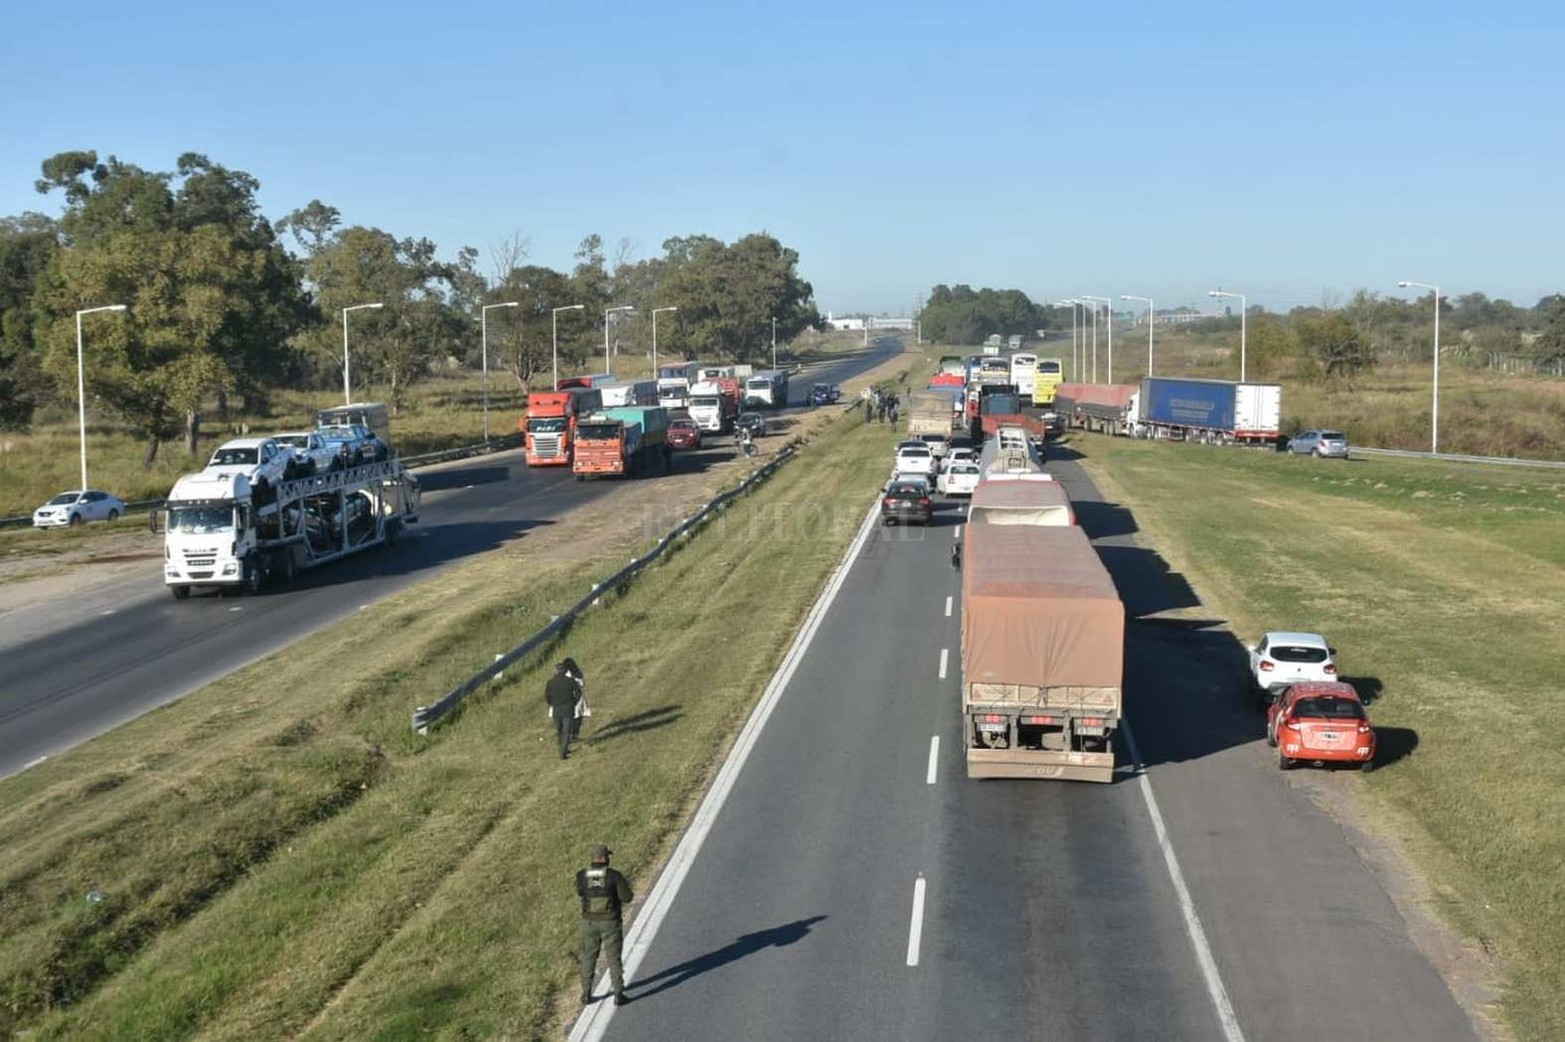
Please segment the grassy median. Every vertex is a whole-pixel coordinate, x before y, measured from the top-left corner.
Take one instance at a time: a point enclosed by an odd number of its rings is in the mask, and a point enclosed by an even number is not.
[[[1430,900],[1470,943],[1499,955],[1507,969],[1502,1013],[1521,1039],[1565,1039],[1565,725],[1565,699],[1560,690],[1562,634],[1565,630],[1565,473],[1397,460],[1320,461],[1274,454],[1080,436],[1072,442],[1108,498],[1131,508],[1145,537],[1248,640],[1269,629],[1321,630],[1338,646],[1343,675],[1372,679],[1382,690],[1369,711],[1395,761],[1367,778],[1345,777],[1383,829],[1405,838],[1430,883]]]
[[[837,420],[756,493],[735,503],[674,555],[582,619],[559,646],[506,676],[426,739],[411,734],[407,714],[547,620],[624,560],[549,566],[522,540],[360,612],[351,620],[0,785],[0,1036],[30,1029],[32,1039],[526,1038],[545,1035],[563,1018],[555,997],[573,998],[574,909],[568,882],[592,843],[609,842],[643,890],[883,481],[894,433],[851,414]],[[558,761],[540,693],[548,662],[568,652],[587,670],[594,713],[579,754]],[[648,539],[678,519],[647,515],[637,520]]]

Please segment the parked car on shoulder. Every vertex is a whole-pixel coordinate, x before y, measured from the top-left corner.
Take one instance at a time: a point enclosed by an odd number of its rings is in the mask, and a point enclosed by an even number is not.
[[[326,472],[340,465],[341,456],[335,447],[327,443],[317,430],[288,432],[274,434],[273,439],[293,452],[296,475],[305,476]]]
[[[930,447],[921,440],[909,440],[898,444],[893,472],[898,476],[912,475],[930,478],[936,473],[936,459]]]
[[[32,516],[32,523],[35,528],[60,527],[75,527],[90,521],[116,521],[125,512],[125,504],[121,499],[101,490],[88,489],[68,491],[54,497],[35,510]]]
[[[1361,770],[1372,770],[1376,749],[1376,735],[1356,690],[1348,683],[1308,681],[1292,684],[1280,690],[1277,698],[1268,709],[1267,743],[1278,749],[1278,767],[1287,770],[1302,761],[1320,766],[1330,762],[1357,763]]]
[[[678,450],[699,450],[702,445],[702,433],[698,425],[692,420],[688,418],[680,418],[671,421],[668,428],[667,439],[671,448]]]
[[[974,462],[958,461],[942,469],[935,480],[938,492],[948,496],[964,495],[971,496],[982,475],[981,468]]]
[[[390,455],[387,446],[368,428],[359,424],[341,424],[318,427],[316,432],[321,438],[340,458],[344,466],[356,466],[386,459]]]
[[[808,403],[812,406],[820,406],[837,403],[841,396],[841,389],[835,385],[827,383],[816,383],[811,387],[808,397]]]
[[[1320,458],[1349,458],[1349,443],[1345,434],[1335,430],[1306,430],[1289,440],[1287,447],[1288,453],[1308,455]]]
[[[890,526],[906,522],[916,522],[923,525],[931,524],[933,513],[933,505],[930,485],[926,478],[901,475],[891,481],[886,487],[881,504],[881,514],[884,525]]]
[[[1263,705],[1269,705],[1281,689],[1293,684],[1309,681],[1336,681],[1337,669],[1334,659],[1335,649],[1319,634],[1288,631],[1274,631],[1265,634],[1258,643],[1249,647],[1249,662],[1251,683]]]
[[[752,438],[764,436],[767,432],[767,422],[764,416],[756,412],[740,412],[736,419],[735,424],[737,429],[747,430]]]
[[[256,483],[265,482],[275,483],[297,476],[293,450],[270,437],[234,439],[224,443],[216,449],[204,469],[204,473],[231,476],[243,476]]]

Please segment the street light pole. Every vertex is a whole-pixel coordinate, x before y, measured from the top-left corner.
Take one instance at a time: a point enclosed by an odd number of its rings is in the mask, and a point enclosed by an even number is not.
[[[652,352],[652,375],[655,380],[658,372],[657,361],[657,317],[659,313],[676,312],[680,309],[676,306],[656,308],[652,311],[653,327]]]
[[[1247,340],[1246,333],[1247,311],[1247,302],[1244,294],[1224,291],[1219,289],[1209,291],[1208,296],[1216,298],[1238,298],[1241,302],[1241,360],[1240,382],[1245,382],[1247,374],[1246,358]]]
[[[75,313],[78,356],[78,392],[79,414],[81,491],[87,491],[87,463],[85,429],[84,351],[83,346],[82,315],[104,312],[122,312],[126,310],[126,305],[119,304],[79,310]]]
[[[383,303],[369,303],[342,308],[343,345],[344,357],[344,385],[345,405],[351,404],[351,399],[349,359],[348,322],[347,316],[349,312],[363,309],[378,309],[384,307]]]
[[[482,385],[483,435],[486,445],[490,439],[489,428],[487,416],[489,400],[488,395],[487,329],[487,311],[494,308],[511,308],[519,306],[519,302],[505,302],[481,306],[481,337],[483,366]]]
[[[1078,309],[1080,302],[1073,297],[1059,302],[1059,306],[1070,305],[1072,312],[1072,355],[1071,360],[1072,364],[1071,373],[1072,380],[1080,381],[1082,375],[1078,358],[1078,321]]]
[[[634,305],[624,305],[607,308],[604,313],[605,331],[605,371],[608,375],[612,375],[612,366],[610,358],[610,335],[611,315],[615,313],[636,310]]]
[[[775,370],[777,366],[776,353],[776,327],[777,321],[774,315],[771,319],[771,341],[772,363],[772,369]]]
[[[558,388],[558,337],[557,316],[561,311],[584,310],[585,305],[581,304],[571,305],[553,308],[551,313],[552,335],[552,366],[553,376],[551,389]]]
[[[1122,295],[1121,299],[1141,301],[1147,304],[1148,334],[1148,349],[1147,376],[1153,376],[1153,353],[1154,349],[1153,336],[1153,328],[1155,324],[1155,310],[1152,298],[1133,295]]]
[[[1438,286],[1414,281],[1399,281],[1398,285],[1402,288],[1417,287],[1431,290],[1434,295],[1434,309],[1435,313],[1434,328],[1433,380],[1432,422],[1431,437],[1431,454],[1438,454],[1438,423],[1440,347],[1440,307],[1441,291]]]
[[[1107,348],[1108,352],[1107,377],[1107,382],[1113,383],[1113,350],[1112,327],[1112,298],[1108,297],[1092,295],[1082,295],[1083,299],[1103,303],[1107,311]],[[1096,379],[1094,360],[1094,382]],[[1094,306],[1094,324],[1096,308]]]

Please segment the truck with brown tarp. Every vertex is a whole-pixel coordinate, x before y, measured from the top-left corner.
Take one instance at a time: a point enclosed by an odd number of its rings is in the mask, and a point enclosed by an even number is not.
[[[963,555],[961,712],[968,776],[1112,781],[1114,766],[1113,736],[1122,715],[1122,680],[1125,612],[1116,589],[1085,533],[1079,528],[983,523],[967,525]]]

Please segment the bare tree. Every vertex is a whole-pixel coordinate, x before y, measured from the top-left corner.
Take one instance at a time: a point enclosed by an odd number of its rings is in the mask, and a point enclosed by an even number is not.
[[[518,228],[507,235],[490,243],[489,250],[491,262],[494,274],[492,282],[497,285],[505,283],[513,270],[522,266],[530,254],[530,240]]]

